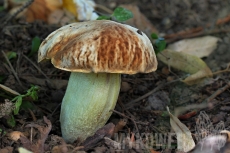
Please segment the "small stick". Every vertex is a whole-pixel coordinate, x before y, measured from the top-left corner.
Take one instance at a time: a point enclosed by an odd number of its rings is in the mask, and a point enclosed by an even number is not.
[[[227,83],[224,87],[223,87],[219,89],[215,92],[208,98],[201,103],[208,103],[209,102],[222,93],[229,88],[230,88],[230,81],[228,82]]]
[[[31,109],[28,109],[31,115],[34,122],[38,121],[37,120],[36,116],[34,114]]]
[[[32,62],[34,61],[31,61],[28,57],[23,54],[21,55],[32,64],[41,74],[45,77],[52,87],[56,87],[54,85],[50,80],[51,79],[47,77],[45,73],[43,73],[43,72],[37,65]]]
[[[84,149],[84,146],[78,146],[74,148],[71,153],[75,153],[74,152],[79,150]]]
[[[209,104],[208,103],[216,97],[222,93],[229,88],[230,88],[230,80],[225,86],[219,89],[215,92],[209,97],[199,104],[187,105],[189,106],[183,107],[177,107],[174,111],[175,116],[180,116],[178,115],[182,114],[187,111],[193,109],[193,111],[199,112],[198,111],[205,108],[209,106]]]
[[[18,77],[16,72],[11,64],[4,51],[1,51],[5,59],[10,67],[10,68],[12,72],[19,84],[24,90],[25,88],[22,84]]]
[[[30,141],[32,145],[33,139],[33,127],[31,127],[30,137]]]

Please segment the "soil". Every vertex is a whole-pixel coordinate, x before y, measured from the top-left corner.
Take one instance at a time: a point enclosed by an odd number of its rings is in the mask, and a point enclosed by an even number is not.
[[[21,94],[25,94],[32,84],[39,86],[38,99],[34,100],[28,97],[22,100],[27,101],[25,109],[21,109],[18,114],[14,116],[16,124],[12,127],[8,122],[12,116],[8,113],[3,115],[3,105],[6,109],[6,99],[11,100],[16,96],[4,90],[0,90],[0,130],[3,130],[0,134],[0,152],[17,152],[17,147],[23,147],[34,152],[64,152],[78,150],[89,152],[158,152],[175,152],[176,144],[175,135],[173,138],[174,142],[169,147],[165,147],[166,144],[152,145],[150,149],[145,150],[137,145],[140,140],[138,134],[149,133],[159,133],[163,134],[172,132],[171,122],[166,109],[167,105],[172,113],[177,109],[181,113],[179,117],[183,123],[187,126],[193,135],[194,140],[197,142],[195,134],[197,125],[201,113],[206,114],[208,118],[205,125],[208,129],[209,123],[216,129],[221,121],[224,125],[224,129],[229,130],[230,120],[229,114],[230,106],[230,94],[229,90],[230,84],[229,80],[230,78],[229,72],[219,73],[209,80],[204,84],[189,86],[178,80],[184,78],[186,74],[178,70],[173,69],[169,70],[168,66],[160,62],[157,71],[148,74],[122,75],[122,86],[117,105],[108,123],[113,123],[119,130],[119,134],[125,134],[122,141],[118,139],[117,135],[111,137],[110,130],[114,127],[110,124],[97,133],[94,137],[87,140],[82,144],[75,143],[67,145],[62,138],[61,134],[59,118],[61,101],[64,95],[70,73],[56,69],[50,62],[46,62],[38,64],[36,54],[29,55],[31,51],[32,43],[33,38],[37,36],[42,40],[46,38],[51,32],[60,27],[60,25],[49,25],[41,21],[27,23],[23,20],[13,19],[6,24],[4,24],[8,11],[0,11],[0,27],[1,32],[0,39],[0,83]],[[138,6],[141,11],[150,21],[157,30],[159,35],[165,37],[168,44],[181,39],[208,35],[217,36],[220,40],[216,49],[212,54],[203,59],[213,72],[226,69],[230,61],[230,28],[229,19],[221,24],[216,25],[216,21],[230,16],[230,1],[226,0],[148,0],[95,0],[96,3],[104,6],[112,10],[122,4],[133,4]],[[179,35],[178,32],[185,32],[198,27],[202,27],[202,31],[195,35]],[[12,140],[12,135],[8,135],[13,131],[20,131],[22,136],[17,140]],[[4,57],[11,51],[18,53],[16,57],[8,60]],[[202,103],[208,103],[208,107],[202,108],[193,108],[192,105],[198,105]],[[115,147],[115,142],[125,145],[120,148]],[[143,140],[148,141],[147,136],[141,135]],[[137,144],[131,147],[127,147],[131,142]],[[85,149],[78,148],[84,144]],[[111,138],[102,139],[104,136],[107,136]],[[4,2],[0,0],[0,6]],[[174,37],[168,37],[173,33]]]

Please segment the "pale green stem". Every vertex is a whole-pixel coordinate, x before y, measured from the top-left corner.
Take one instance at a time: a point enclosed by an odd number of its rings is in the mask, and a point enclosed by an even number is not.
[[[79,73],[71,73],[69,81],[65,95],[62,102],[60,119],[61,125],[62,135],[64,139],[68,142],[72,142],[78,139],[82,142],[89,136],[93,135],[98,129],[105,125],[112,113],[111,110],[113,110],[116,104],[120,89],[120,74],[104,73]]]

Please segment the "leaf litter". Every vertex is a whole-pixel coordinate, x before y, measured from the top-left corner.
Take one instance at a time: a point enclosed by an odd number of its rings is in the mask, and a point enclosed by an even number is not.
[[[29,89],[31,83],[40,86],[39,94],[39,100],[29,102],[37,107],[31,111],[21,110],[15,118],[16,126],[10,129],[6,122],[6,118],[10,118],[5,113],[0,120],[0,130],[7,133],[14,131],[19,131],[25,133],[26,137],[22,137],[23,141],[18,143],[12,141],[3,134],[1,134],[1,148],[9,152],[20,147],[26,148],[32,151],[38,151],[48,150],[54,152],[67,152],[70,150],[80,151],[85,149],[81,145],[73,144],[66,144],[61,137],[59,118],[60,104],[62,97],[60,93],[64,93],[65,89],[66,80],[68,80],[69,73],[60,71],[55,69],[47,62],[38,65],[36,62],[36,54],[30,56],[32,63],[22,57],[31,54],[32,42],[33,38],[38,37],[42,40],[50,33],[62,25],[73,21],[71,16],[69,20],[63,21],[57,25],[49,25],[43,22],[37,21],[25,24],[24,20],[17,20],[9,21],[7,25],[3,27],[3,32],[0,38],[1,50],[7,53],[13,51],[18,55],[9,59],[12,68],[1,53],[0,55],[1,62],[0,72],[0,78],[2,84],[19,93],[24,93],[26,89]],[[169,117],[165,107],[162,111],[149,105],[150,101],[152,106],[155,100],[147,98],[160,90],[161,90],[165,98],[171,101],[166,103],[171,107],[182,106],[191,104],[198,105],[195,109],[206,100],[210,103],[202,108],[212,115],[212,119],[217,122],[221,120],[227,121],[227,114],[223,113],[216,113],[220,107],[223,108],[230,105],[225,100],[229,97],[229,93],[226,91],[229,87],[227,79],[229,76],[227,71],[217,74],[219,78],[208,84],[200,86],[200,84],[187,86],[185,83],[181,87],[177,79],[182,80],[186,74],[181,74],[181,70],[176,69],[165,64],[160,63],[157,73],[143,74],[139,74],[131,76],[123,75],[122,77],[123,83],[123,89],[120,95],[118,104],[116,110],[124,115],[114,113],[109,122],[114,123],[117,127],[120,119],[125,117],[127,120],[122,128],[119,129],[117,133],[128,133],[123,141],[116,141],[112,138],[106,136],[106,127],[101,131],[105,131],[92,139],[87,147],[91,150],[102,152],[110,151],[117,148],[111,144],[121,145],[125,144],[134,152],[143,152],[138,147],[139,141],[144,143],[148,141],[147,137],[138,138],[138,131],[145,133],[149,132],[158,133],[166,133],[170,131]],[[179,9],[177,3],[172,1],[170,5],[178,9],[162,9],[166,12],[162,12],[159,8],[166,7],[170,8],[168,4],[164,4],[164,2],[159,2],[154,5],[146,1],[146,5],[139,4],[138,6],[141,11],[150,21],[156,23],[146,26],[156,28],[162,36],[162,28],[164,33],[171,33],[167,28],[171,26],[174,32],[179,29],[174,28],[181,27],[164,17],[164,22],[157,24],[162,16],[174,15]],[[191,72],[191,74],[201,71],[192,81],[197,80],[201,76],[203,77],[212,72],[212,67],[202,64],[201,59],[196,59],[194,63],[190,62],[192,65],[197,62],[201,64],[196,65],[197,70]],[[194,128],[193,124],[196,117],[192,116],[186,118],[186,125],[192,133]],[[0,102],[4,104],[5,99],[14,99],[11,94],[1,91]],[[33,123],[33,115],[40,121],[44,115],[51,121],[44,124]],[[162,150],[167,151],[163,147],[159,149],[154,143],[147,152],[157,152]],[[186,4],[184,1],[179,4],[182,9],[193,4]],[[190,91],[188,92],[179,92],[175,94],[174,86],[182,89],[179,91]],[[146,21],[136,19],[136,27],[141,28],[137,23],[141,23]],[[190,20],[181,20],[183,25],[187,24]],[[182,65],[188,62],[182,58]],[[49,81],[54,79],[54,87]],[[173,100],[173,96],[178,95],[177,100]],[[115,2],[115,6],[120,6],[119,2]],[[131,101],[136,101],[135,105],[131,105]],[[221,70],[228,68],[219,66]],[[154,17],[150,15],[149,10],[153,13]],[[67,16],[64,12],[64,17],[60,17],[64,19]],[[40,70],[31,65],[35,64]],[[107,2],[107,6],[114,6]],[[134,17],[140,15],[138,11]],[[168,68],[168,72],[161,73]],[[189,113],[190,109],[186,109],[186,113]],[[3,14],[7,12],[0,12],[0,16]],[[62,82],[59,87],[57,82]],[[178,15],[180,19],[183,13]],[[226,35],[224,43],[227,42]],[[152,108],[146,110],[141,108]],[[151,30],[148,34],[151,35],[151,31],[157,33]],[[31,127],[24,127],[29,124]],[[31,140],[38,143],[31,143]],[[13,74],[13,70],[18,73]],[[130,107],[125,107],[127,103]],[[52,128],[49,127],[52,122]],[[143,24],[142,28],[146,28]],[[222,38],[225,36],[217,36]],[[18,77],[19,81],[14,77]],[[182,28],[187,28],[187,25]],[[218,51],[219,55],[222,52]],[[185,72],[190,74],[190,71]],[[205,68],[209,69],[207,72]],[[155,22],[156,18],[158,22]]]

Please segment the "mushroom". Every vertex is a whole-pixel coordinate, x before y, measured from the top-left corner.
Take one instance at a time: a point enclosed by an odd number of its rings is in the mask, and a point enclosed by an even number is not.
[[[72,142],[78,139],[80,142],[84,141],[87,137],[92,135],[107,122],[112,113],[112,111],[115,107],[118,98],[120,87],[121,77],[121,73],[127,74],[144,73],[148,73],[156,70],[157,64],[155,53],[150,40],[143,32],[131,26],[107,20],[96,20],[70,24],[62,27],[51,33],[41,44],[38,53],[38,62],[39,62],[45,59],[51,59],[52,64],[59,69],[71,72],[66,92],[62,101],[60,119],[62,134],[63,138],[68,142]]]

